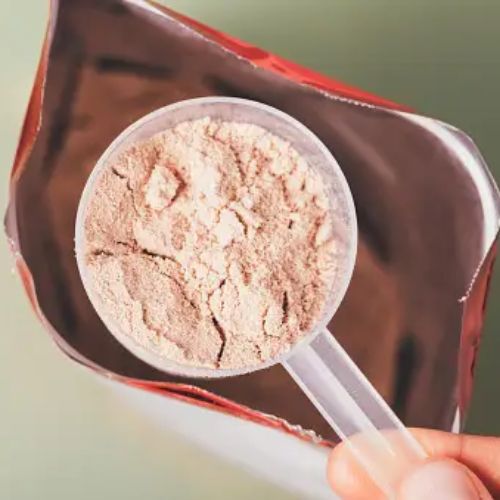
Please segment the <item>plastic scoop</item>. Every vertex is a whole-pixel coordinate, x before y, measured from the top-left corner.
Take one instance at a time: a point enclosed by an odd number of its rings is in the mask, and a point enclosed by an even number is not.
[[[425,454],[420,446],[346,353],[327,328],[345,294],[351,279],[357,251],[357,225],[355,209],[350,189],[337,162],[325,145],[305,126],[287,114],[268,106],[248,100],[222,97],[208,97],[183,101],[160,109],[138,120],[117,137],[100,158],[88,180],[81,198],[76,219],[76,258],[85,289],[96,310],[109,330],[128,350],[147,363],[165,372],[179,376],[211,378],[234,376],[265,368],[278,363],[282,364],[339,436],[344,440],[359,434],[363,435],[347,441],[356,458],[382,490],[390,497],[394,494],[393,488],[403,474],[417,462],[425,459]],[[258,125],[290,143],[307,162],[321,177],[330,200],[337,245],[336,255],[337,273],[321,316],[313,330],[283,355],[259,365],[237,369],[200,368],[182,365],[168,360],[138,344],[106,316],[99,301],[95,298],[86,271],[85,257],[86,253],[83,226],[89,201],[93,195],[95,183],[108,163],[132,144],[145,140],[182,122],[204,117]]]

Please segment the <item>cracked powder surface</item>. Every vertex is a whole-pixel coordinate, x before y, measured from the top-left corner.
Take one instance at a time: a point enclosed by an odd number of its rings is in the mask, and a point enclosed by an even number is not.
[[[335,247],[333,220],[322,180],[291,145],[259,126],[205,118],[180,124],[126,149],[118,158],[106,165],[97,180],[86,213],[84,225],[86,260],[88,279],[98,312],[149,351],[180,364],[202,367],[233,369],[254,366],[283,353],[310,331],[321,314],[335,275]]]

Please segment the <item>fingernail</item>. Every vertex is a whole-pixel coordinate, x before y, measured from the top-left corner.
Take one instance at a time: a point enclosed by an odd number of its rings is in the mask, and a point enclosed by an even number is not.
[[[474,500],[479,499],[476,489],[470,477],[464,467],[454,461],[442,461],[428,462],[417,469],[404,479],[401,485],[399,498],[402,500],[420,500],[430,498],[438,498],[441,500]]]

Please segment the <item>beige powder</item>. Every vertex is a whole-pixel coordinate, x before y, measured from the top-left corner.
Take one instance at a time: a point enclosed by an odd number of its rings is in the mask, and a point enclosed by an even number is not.
[[[326,195],[320,178],[288,143],[256,125],[216,121],[207,118],[181,124],[127,150],[113,163],[106,166],[96,183],[85,221],[86,257],[92,292],[101,315],[118,325],[123,332],[148,349],[169,360],[194,366],[218,368],[239,368],[256,365],[285,351],[311,329],[322,310],[335,273],[333,226]]]

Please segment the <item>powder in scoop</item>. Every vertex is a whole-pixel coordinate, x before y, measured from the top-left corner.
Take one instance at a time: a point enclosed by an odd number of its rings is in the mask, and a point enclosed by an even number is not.
[[[206,118],[180,124],[126,150],[115,160],[106,165],[95,184],[84,222],[86,262],[91,294],[100,315],[151,352],[180,364],[225,369],[255,366],[286,351],[311,329],[320,316],[335,275],[335,247],[331,212],[321,179],[290,144],[257,125],[219,121]]]

